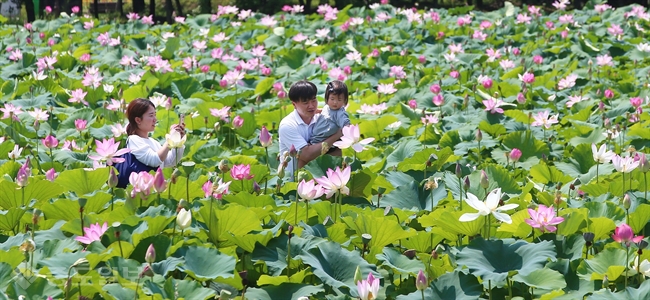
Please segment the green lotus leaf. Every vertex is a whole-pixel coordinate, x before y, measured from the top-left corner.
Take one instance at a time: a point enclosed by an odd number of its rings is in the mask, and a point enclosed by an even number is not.
[[[444,231],[456,235],[462,234],[468,236],[474,236],[480,233],[484,230],[485,218],[479,218],[473,221],[467,222],[463,222],[459,221],[460,216],[468,212],[476,212],[466,204],[463,211],[452,211],[449,209],[438,209],[427,215],[419,218],[418,222],[424,227],[435,226],[440,228]]]
[[[475,276],[465,274],[459,271],[454,271],[443,275],[431,282],[430,287],[424,291],[424,298],[434,300],[469,300],[478,299],[484,290]],[[399,300],[421,299],[421,291],[416,291],[407,295],[400,295],[395,299]]]
[[[58,298],[63,296],[63,291],[46,279],[38,276],[30,276],[26,277],[21,275],[20,276],[16,276],[14,281],[7,286],[6,292],[10,299],[19,299],[19,296],[25,296],[26,299],[38,299],[44,295],[50,296],[54,298]]]
[[[522,241],[507,243],[503,240],[493,240],[487,241],[480,238],[473,240],[468,247],[464,248],[457,256],[457,262],[459,266],[466,266],[472,274],[481,278],[485,287],[489,280],[493,286],[501,287],[505,285],[506,279],[511,271],[516,271],[522,275],[528,275],[538,268],[542,268],[548,260],[555,260],[555,248],[552,242],[548,241],[533,244]]]
[[[143,221],[131,232],[131,239],[133,244],[138,248],[140,242],[150,237],[156,236],[166,228],[170,223],[175,222],[175,218],[169,218],[165,216],[158,216],[154,217],[145,217]],[[145,248],[149,246],[148,242]]]
[[[253,252],[252,250],[252,260],[254,261],[261,260],[265,262],[268,268],[270,276],[280,276],[283,270],[287,268],[287,256],[290,254],[292,261],[292,266],[294,260],[301,259],[301,252],[316,248],[323,240],[317,238],[305,239],[297,237],[292,237],[291,242],[291,253],[289,253],[288,244],[289,240],[286,235],[281,235],[281,236],[274,238],[265,246],[257,243]]]
[[[135,291],[135,290],[125,288],[121,285],[117,283],[109,283],[111,284],[104,285],[103,290],[113,297],[117,300],[125,300],[134,299],[136,298]]]
[[[4,289],[11,283],[11,279],[15,276],[13,267],[12,266],[4,262],[0,262],[0,289]]]
[[[161,54],[162,58],[166,59],[170,59],[174,58],[175,54],[179,49],[181,45],[181,39],[178,37],[173,37],[166,40],[168,41],[165,44],[165,49]]]
[[[589,296],[589,299],[600,300],[607,300],[630,299],[647,299],[650,295],[650,281],[646,281],[642,282],[638,288],[628,287],[623,290],[618,290],[615,292],[613,292],[609,289],[602,289],[593,293],[593,294]]]
[[[152,294],[160,294],[165,299],[169,299],[177,297],[187,299],[206,299],[215,295],[215,290],[203,287],[195,281],[185,280],[178,280],[170,277],[164,281],[155,279],[153,280],[148,280],[143,283],[143,288],[144,290],[148,289]]]
[[[260,221],[255,212],[240,205],[230,205],[224,209],[213,208],[212,212],[209,211],[209,207],[204,206],[199,211],[199,215],[203,224],[207,227],[207,232],[210,239],[220,247],[225,247],[234,245],[228,238],[228,236],[243,236],[254,230],[261,230]]]
[[[563,289],[567,285],[563,275],[557,271],[545,268],[535,270],[525,275],[521,274],[517,274],[512,277],[514,281],[523,283],[530,287],[537,288],[535,289],[550,290]]]
[[[528,210],[520,210],[511,215],[512,222],[511,224],[503,223],[498,228],[497,232],[507,232],[516,237],[520,238],[524,238],[528,237],[533,230],[533,228],[525,222],[525,219],[530,219],[530,215]]]
[[[289,283],[282,283],[284,284],[267,286],[260,288],[250,288],[246,290],[246,294],[250,299],[269,300],[279,299],[296,300],[301,297],[313,295],[325,291],[323,285],[313,285]]]
[[[382,248],[399,240],[405,238],[415,235],[415,231],[411,230],[404,230],[393,217],[375,217],[364,214],[352,214],[342,218],[344,223],[357,233],[358,238],[363,234],[370,234],[372,238],[369,244],[372,247],[378,247]]]
[[[558,225],[558,229],[557,233],[563,235],[567,236],[575,233],[587,225],[587,217],[588,211],[585,209],[581,209],[569,208],[561,211],[559,215],[565,219],[563,222]]]
[[[179,266],[178,268],[197,280],[202,281],[214,279],[218,277],[228,278],[233,277],[236,263],[236,259],[232,256],[221,253],[216,249],[193,246],[190,246],[184,254],[185,259],[185,263]],[[211,259],[204,259],[209,257]]]
[[[400,163],[413,156],[417,151],[421,150],[421,144],[415,140],[410,139],[400,143],[398,147],[387,157],[387,162],[386,169],[389,169],[400,164]]]
[[[382,276],[374,270],[374,265],[369,264],[355,251],[353,252],[341,247],[338,243],[330,242],[322,242],[317,247],[304,251],[299,257],[305,263],[313,268],[313,273],[324,283],[338,289],[344,288],[348,290],[346,293],[353,297],[358,296],[356,285],[354,282],[354,274],[358,266],[363,278],[367,276],[370,272],[377,278],[382,278]]]
[[[67,190],[72,191],[80,195],[89,194],[100,189],[106,183],[109,173],[109,168],[100,168],[100,169],[89,171],[82,169],[67,170],[60,173],[58,177],[55,179],[55,183],[61,186]]]
[[[228,240],[234,244],[241,248],[245,251],[249,253],[253,252],[257,243],[265,247],[273,237],[273,232],[268,230],[263,231],[258,233],[253,232],[249,234],[241,236],[227,236]]]
[[[607,274],[610,282],[616,281],[624,269],[626,258],[626,250],[618,248],[607,248],[592,258],[582,261],[577,269],[577,276],[584,280],[595,280],[602,279],[603,275]],[[610,270],[610,267],[621,267],[620,272],[617,270]],[[633,255],[631,255],[628,262],[633,261]],[[614,275],[611,278],[610,275]]]
[[[418,252],[425,253],[430,253],[445,237],[438,235],[434,234],[433,232],[417,231],[415,235],[401,240],[402,247],[406,249],[413,249]]]
[[[433,159],[431,167],[426,169],[433,171],[442,169],[443,165],[457,161],[460,157],[453,155],[452,148],[446,147],[439,150],[437,150],[434,148],[427,148],[423,150],[418,151],[408,158],[398,164],[398,170],[404,172],[410,171],[411,170],[420,171],[424,170],[427,162],[432,154],[438,158],[434,160]]]
[[[15,231],[18,224],[20,220],[25,213],[25,209],[14,207],[6,211],[0,211],[0,229],[7,231]]]
[[[394,249],[384,248],[383,253],[376,256],[378,260],[383,262],[382,265],[387,266],[395,272],[401,274],[410,274],[416,276],[420,270],[425,270],[424,266],[422,262],[418,260],[408,258],[401,253]]]
[[[530,175],[535,182],[543,184],[554,183],[559,182],[563,183],[567,183],[575,179],[563,173],[555,167],[542,162],[534,166],[530,170]]]
[[[629,225],[633,230],[633,231],[637,233],[641,231],[646,225],[650,219],[650,205],[646,204],[640,204],[633,212],[629,214]]]
[[[310,275],[307,269],[303,269],[293,274],[292,273],[290,278],[284,275],[280,276],[274,276],[274,277],[266,275],[261,275],[257,282],[258,286],[268,285],[272,285],[276,286],[280,285],[284,283],[302,283],[306,276]]]
[[[29,182],[27,186],[21,189],[15,183],[8,181],[0,181],[0,207],[7,209],[22,206],[23,196],[24,194],[25,205],[28,205],[32,198],[38,202],[44,202],[56,197],[63,193],[63,188],[57,184],[44,179],[37,179]]]
[[[549,149],[546,143],[543,142],[536,139],[530,131],[517,131],[504,136],[502,141],[504,146],[510,149],[517,148],[521,150],[522,152],[521,160],[525,160],[529,157],[536,157],[540,158],[542,154],[549,155]]]

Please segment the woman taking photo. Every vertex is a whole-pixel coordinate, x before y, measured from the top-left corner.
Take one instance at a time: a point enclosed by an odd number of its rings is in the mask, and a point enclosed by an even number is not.
[[[155,105],[150,100],[138,98],[129,103],[126,113],[129,122],[126,128],[126,131],[128,136],[126,146],[131,151],[125,155],[132,155],[131,159],[125,161],[126,165],[122,168],[118,167],[118,171],[124,170],[124,174],[120,174],[119,178],[118,187],[126,187],[130,173],[134,172],[154,170],[159,167],[163,168],[173,166],[178,162],[183,155],[185,149],[184,145],[173,151],[167,141],[162,144],[148,135],[155,130],[157,122]],[[175,124],[171,125],[170,131],[179,133],[182,139],[185,135],[185,125],[182,118],[180,124]]]

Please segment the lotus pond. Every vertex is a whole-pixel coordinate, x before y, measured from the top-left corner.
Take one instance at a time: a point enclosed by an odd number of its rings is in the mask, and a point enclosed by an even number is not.
[[[323,4],[314,15],[304,15],[300,6],[286,7],[282,13],[268,16],[223,5],[216,14],[179,18],[172,25],[153,25],[150,16],[129,15],[129,21],[122,24],[71,14],[23,25],[0,24],[0,252],[0,299],[384,299],[644,299],[650,296],[650,251],[646,251],[650,216],[647,148],[650,144],[648,83],[650,47],[646,40],[650,16],[640,5],[615,9],[592,0],[583,11],[567,8],[568,1],[556,1],[554,10],[509,5],[497,11],[399,9],[387,4],[337,9]],[[286,154],[278,152],[277,128],[280,120],[294,109],[286,94],[291,84],[305,78],[319,86],[319,102],[328,81],[343,80],[351,92],[347,110],[354,126],[347,128],[342,158],[322,155],[297,172],[297,183],[281,177]],[[188,132],[184,155],[177,167],[136,174],[127,189],[115,188],[110,178],[116,153],[125,147],[125,105],[136,98],[149,98],[157,107],[158,126],[152,137],[162,140],[183,113]]]

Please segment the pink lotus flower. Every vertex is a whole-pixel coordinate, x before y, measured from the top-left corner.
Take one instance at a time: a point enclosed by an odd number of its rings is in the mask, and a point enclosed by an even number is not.
[[[435,94],[432,99],[432,103],[437,106],[440,106],[444,104],[444,96],[443,98],[442,94]]]
[[[327,176],[322,176],[324,177],[314,179],[325,189],[326,195],[328,199],[333,195],[338,192],[342,194],[349,195],[349,189],[346,185],[350,178],[351,168],[352,167],[348,166],[342,170],[338,167],[334,170],[330,169],[326,172]]]
[[[604,96],[608,99],[610,99],[614,97],[614,92],[610,89],[606,89],[604,93]]]
[[[520,73],[518,76],[521,81],[528,84],[532,84],[535,80],[535,78],[534,74],[530,73],[531,72],[527,72],[522,75]]]
[[[118,150],[119,144],[114,141],[114,137],[107,140],[105,139],[101,142],[97,140],[95,141],[97,146],[96,151],[99,155],[89,155],[88,157],[93,160],[98,161],[103,161],[105,160],[108,165],[112,165],[114,163],[119,163],[124,161],[124,158],[119,158],[116,156],[120,156],[131,151],[129,150],[131,149],[125,148]]]
[[[25,162],[19,169],[17,173],[15,181],[18,186],[23,187],[27,186],[29,177],[31,173],[30,160],[28,156]]]
[[[459,78],[460,74],[458,71],[454,70],[453,69],[450,73],[450,75],[451,77],[456,79]]]
[[[305,182],[304,178],[298,185],[297,192],[301,199],[307,201],[315,199],[320,198],[325,192],[324,188],[320,185],[316,184],[314,180],[310,180]]]
[[[49,135],[48,136],[41,140],[43,145],[47,148],[49,149],[57,147],[59,143],[58,144],[58,140],[53,136]]]
[[[227,106],[224,107],[220,109],[216,109],[212,108],[210,110],[211,115],[216,117],[225,122],[229,122],[229,112],[231,107]]]
[[[95,241],[100,241],[102,236],[108,229],[107,222],[106,222],[100,227],[99,223],[91,224],[90,227],[84,227],[84,236],[78,236],[74,239],[84,244],[88,245]]]
[[[78,131],[82,131],[85,130],[87,125],[88,121],[83,119],[76,119],[74,123],[75,123],[75,126]]]
[[[408,105],[411,109],[415,110],[417,107],[417,101],[414,99],[412,99],[408,101]]]
[[[50,6],[46,6],[45,8],[45,12],[48,14],[52,13],[52,8]]]
[[[362,152],[365,146],[374,140],[374,138],[367,138],[360,141],[360,133],[358,125],[347,125],[342,130],[343,135],[339,141],[333,143],[333,146],[339,147],[341,149],[345,149],[351,147],[357,152]]]
[[[504,113],[504,111],[501,107],[506,103],[500,99],[496,99],[496,100],[492,97],[488,98],[490,99],[484,100],[481,102],[486,106],[485,111],[489,111],[491,114],[500,113]]]
[[[260,132],[260,134],[259,139],[262,146],[262,147],[266,148],[270,146],[272,143],[272,137],[269,133],[269,132],[265,126],[263,126]]]
[[[150,195],[153,186],[154,180],[154,176],[145,171],[143,171],[138,173],[134,172],[130,174],[129,179],[130,184],[134,187],[131,193],[131,197],[135,197],[139,193],[144,199]]]
[[[367,279],[358,281],[357,284],[358,293],[361,300],[373,300],[377,298],[379,291],[379,279],[374,277],[371,272],[369,273]]]
[[[212,196],[218,199],[222,199],[223,195],[227,194],[229,189],[229,185],[231,184],[231,181],[224,183],[220,178],[219,181],[214,184],[210,181],[208,180],[202,187],[203,190],[206,198]]]
[[[485,89],[489,89],[493,86],[493,82],[491,78],[487,77],[484,77],[482,81],[481,79],[481,83]]]
[[[533,126],[543,126],[547,129],[548,129],[552,126],[551,125],[558,123],[558,115],[550,116],[548,115],[550,114],[548,110],[542,112],[538,112],[535,116],[534,114],[534,121],[530,124]]]
[[[635,236],[633,231],[631,227],[624,223],[617,227],[616,226],[615,232],[612,236],[613,240],[617,242],[624,243],[628,246],[629,246],[630,242],[638,243],[639,242],[643,239],[643,236]]]
[[[439,122],[439,118],[435,115],[430,114],[428,115],[423,116],[425,117],[421,117],[421,122],[426,126],[432,124],[436,124]]]
[[[379,93],[385,94],[386,95],[395,93],[397,90],[393,85],[392,83],[384,84],[380,83],[377,88]]]
[[[629,99],[632,106],[636,109],[638,109],[643,103],[643,102],[642,98],[638,97],[633,97]]]
[[[230,171],[231,171],[231,177],[236,180],[244,180],[251,179],[255,176],[251,174],[250,173],[250,166],[249,164],[243,165],[245,164],[242,164],[238,165],[234,165]]]
[[[233,123],[232,121],[233,128],[238,129],[242,127],[244,123],[244,119],[239,116],[235,116],[233,119]]]
[[[71,9],[71,11],[74,15],[75,14],[79,13],[80,9],[79,6],[73,6]]]
[[[441,88],[439,84],[434,84],[430,86],[430,91],[435,94],[436,94],[440,93],[441,89]]]
[[[618,172],[629,173],[635,169],[639,166],[639,161],[635,161],[633,157],[622,157],[616,154],[612,156],[612,163],[614,167]]]
[[[52,168],[45,173],[46,177],[46,179],[50,181],[54,181],[58,175],[55,169],[53,168]]]
[[[523,220],[533,228],[539,228],[543,232],[555,232],[557,228],[554,226],[559,224],[564,221],[564,217],[556,217],[556,213],[552,206],[548,207],[544,205],[539,205],[536,211],[529,208],[528,212],[531,218]]]
[[[165,179],[164,175],[162,171],[162,168],[159,167],[156,172],[154,176],[153,186],[154,190],[158,193],[164,192],[167,186],[167,183]]]
[[[535,55],[533,58],[533,62],[538,65],[543,63],[543,57],[539,55]]]
[[[518,161],[521,158],[522,154],[521,150],[517,148],[513,148],[510,153],[509,156],[513,161],[514,162]]]

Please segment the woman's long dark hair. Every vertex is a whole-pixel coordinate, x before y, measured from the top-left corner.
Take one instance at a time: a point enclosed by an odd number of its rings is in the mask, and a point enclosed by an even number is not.
[[[155,110],[155,105],[150,100],[141,98],[137,98],[129,103],[126,112],[127,119],[130,121],[126,128],[127,135],[134,135],[138,127],[137,123],[135,119],[138,118],[142,118],[151,105]]]

